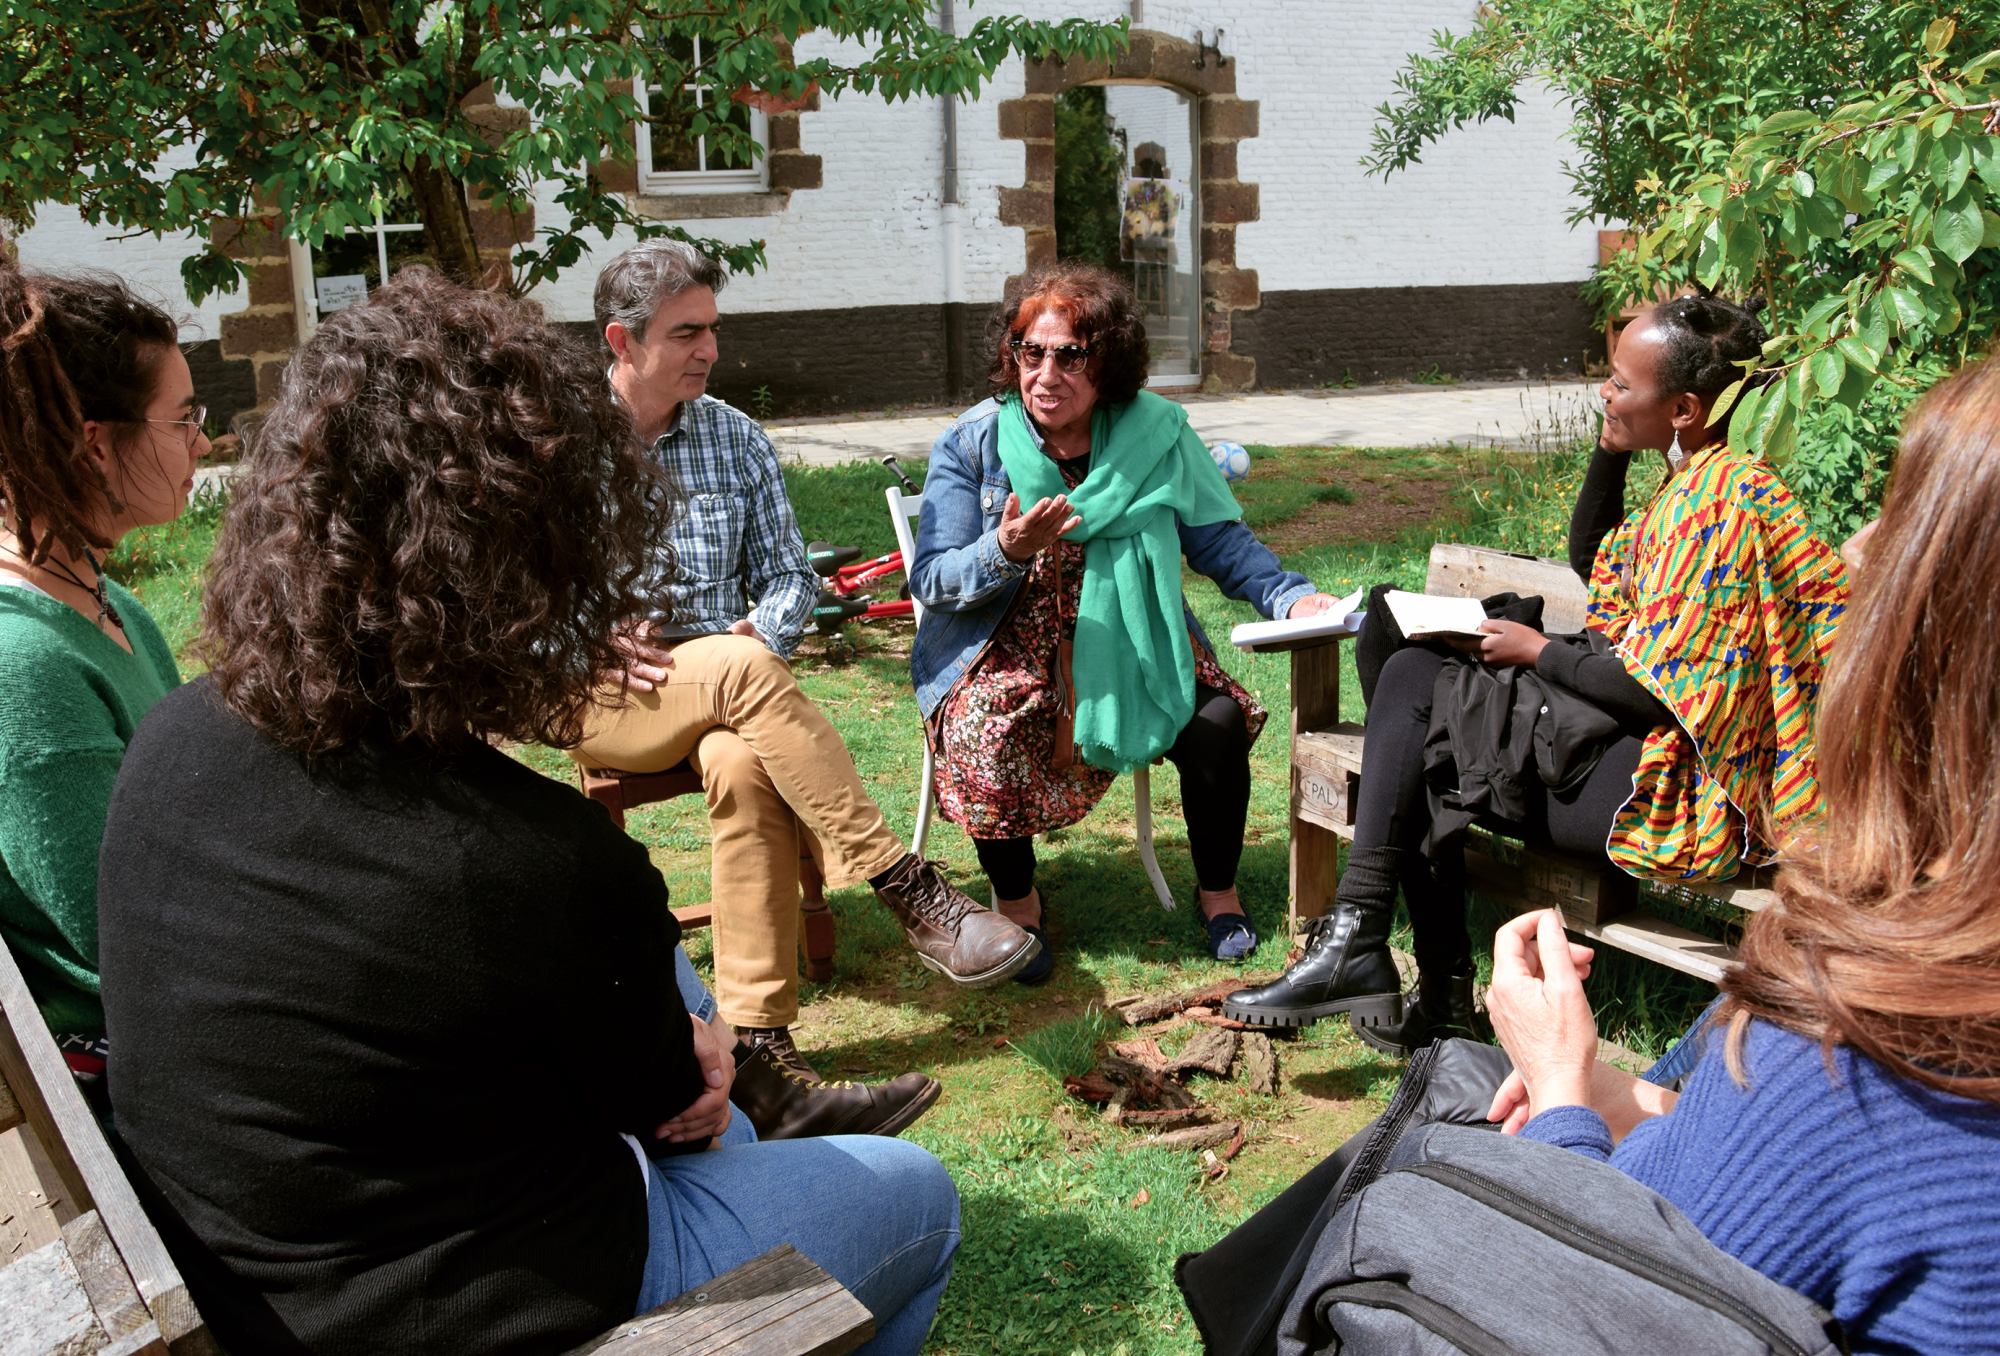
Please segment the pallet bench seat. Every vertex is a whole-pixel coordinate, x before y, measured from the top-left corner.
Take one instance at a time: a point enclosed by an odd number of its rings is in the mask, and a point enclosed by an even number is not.
[[[1642,883],[1617,870],[1550,850],[1534,848],[1475,828],[1466,846],[1469,885],[1517,912],[1556,906],[1573,932],[1713,983],[1718,982],[1735,953],[1725,943],[1661,919],[1642,907],[1648,898],[1662,899],[1731,921],[1774,903],[1769,870],[1747,870],[1732,881],[1674,884]],[[1325,913],[1337,886],[1337,842],[1351,839],[1363,768],[1363,726],[1339,721],[1339,642],[1321,641],[1292,648],[1291,921],[1295,932],[1301,920]],[[1432,549],[1426,585],[1427,594],[1482,598],[1506,591],[1545,598],[1544,629],[1554,633],[1583,629],[1587,590],[1565,562],[1469,546],[1441,543]],[[1282,644],[1254,647],[1260,650],[1288,648]]]
[[[0,942],[0,1352],[7,1356],[219,1356],[222,1352],[63,1059],[6,945]],[[843,1356],[875,1335],[870,1311],[809,1259],[783,1244],[574,1350],[628,1356]]]

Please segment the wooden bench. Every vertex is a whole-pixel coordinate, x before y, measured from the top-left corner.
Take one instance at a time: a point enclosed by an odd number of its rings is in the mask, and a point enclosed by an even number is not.
[[[0,1356],[220,1356],[221,1351],[70,1073],[7,947],[0,942]],[[621,1356],[841,1356],[875,1335],[870,1311],[809,1259],[783,1244],[574,1350]]]
[[[1731,881],[1668,885],[1636,880],[1619,870],[1549,850],[1537,849],[1474,828],[1466,848],[1469,885],[1518,913],[1547,906],[1560,909],[1569,928],[1594,940],[1715,983],[1735,954],[1726,944],[1658,918],[1641,907],[1647,898],[1666,899],[1732,920],[1773,903],[1768,871],[1747,871]],[[1352,838],[1363,762],[1363,726],[1339,720],[1340,651],[1338,641],[1315,641],[1301,646],[1265,645],[1256,650],[1290,649],[1292,660],[1291,922],[1295,932],[1301,920],[1327,912],[1337,885],[1337,843]],[[1431,550],[1426,593],[1481,598],[1505,591],[1544,597],[1544,629],[1553,632],[1582,631],[1588,591],[1565,562],[1461,545],[1439,544]]]
[[[648,804],[705,792],[700,776],[684,762],[662,772],[642,774],[579,766],[579,780],[585,795],[606,806],[618,827],[625,827],[627,811]],[[813,982],[822,983],[832,980],[836,941],[834,920],[825,897],[823,875],[805,843],[802,829],[798,867],[801,885],[801,942],[805,957],[804,976]],[[683,928],[690,930],[712,926],[713,903],[670,909]]]

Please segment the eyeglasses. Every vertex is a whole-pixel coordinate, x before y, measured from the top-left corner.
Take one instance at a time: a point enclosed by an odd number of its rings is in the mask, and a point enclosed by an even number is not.
[[[208,415],[207,407],[196,405],[187,418],[178,420],[146,419],[142,422],[165,424],[182,425],[186,427],[186,443],[191,449],[201,436]]]
[[[1053,357],[1059,369],[1065,373],[1074,374],[1082,372],[1093,351],[1086,345],[1067,344],[1051,348],[1017,339],[1009,342],[1009,346],[1024,369],[1031,371],[1039,370],[1047,357]]]

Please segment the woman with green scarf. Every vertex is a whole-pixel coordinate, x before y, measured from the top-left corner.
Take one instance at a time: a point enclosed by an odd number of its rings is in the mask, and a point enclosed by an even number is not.
[[[1042,940],[1042,953],[1017,979],[1038,984],[1053,969],[1045,897],[1035,886],[1032,835],[1076,823],[1090,812],[1117,774],[1165,757],[1177,766],[1209,949],[1218,959],[1241,959],[1258,944],[1234,888],[1250,791],[1249,750],[1268,714],[1224,672],[1180,593],[1182,561],[1267,617],[1310,616],[1333,602],[1258,542],[1182,407],[1144,390],[1149,350],[1135,298],[1124,281],[1098,267],[1069,262],[1035,270],[995,317],[990,399],[964,414],[933,446],[910,578],[912,596],[927,610],[912,653],[912,676],[937,758],[939,809],[972,837],[1002,912]]]

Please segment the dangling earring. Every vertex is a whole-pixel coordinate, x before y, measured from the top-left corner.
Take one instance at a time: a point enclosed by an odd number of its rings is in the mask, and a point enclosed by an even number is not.
[[[1677,428],[1673,435],[1672,441],[1666,455],[1673,470],[1677,472],[1685,459],[1686,455],[1681,446]]]

